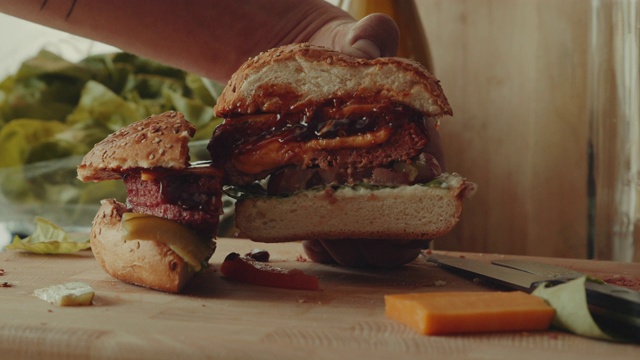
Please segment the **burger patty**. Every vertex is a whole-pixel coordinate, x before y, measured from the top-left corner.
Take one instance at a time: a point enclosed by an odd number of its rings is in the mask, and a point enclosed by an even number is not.
[[[236,185],[248,184],[266,177],[272,173],[287,166],[294,166],[301,169],[312,168],[330,169],[337,168],[346,182],[358,181],[358,172],[386,166],[395,161],[408,161],[420,154],[429,140],[422,114],[403,105],[390,103],[366,104],[339,101],[334,99],[318,106],[287,114],[257,114],[227,119],[214,133],[209,150],[215,163],[224,168],[227,175],[227,182]]]
[[[420,129],[420,126],[415,123],[407,121],[401,121],[401,126],[396,125],[387,141],[379,145],[358,149],[346,148],[314,151],[308,154],[305,163],[300,166],[304,168],[316,166],[325,169],[336,167],[347,173],[355,173],[359,170],[383,166],[388,164],[393,161],[405,161],[414,157],[420,153],[422,148],[427,144],[428,140],[425,132]]]
[[[127,205],[131,211],[148,214],[176,221],[193,229],[208,239],[214,238],[219,218],[222,212],[221,191],[220,178],[193,174],[178,173],[174,172],[146,180],[142,180],[139,172],[134,172],[126,175],[123,179],[127,189]]]
[[[302,169],[294,167],[286,167],[270,175],[267,185],[267,193],[272,195],[293,193],[297,191],[328,185],[346,185],[365,184],[391,186],[410,185],[429,182],[443,173],[435,157],[423,152],[417,157],[408,161],[393,162],[390,166],[380,167],[362,168],[355,172],[346,173],[339,168],[321,168],[317,167]]]

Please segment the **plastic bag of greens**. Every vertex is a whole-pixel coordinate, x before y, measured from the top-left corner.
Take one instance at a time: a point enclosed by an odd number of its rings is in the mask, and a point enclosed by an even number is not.
[[[29,234],[33,229],[34,216],[44,217],[69,230],[88,229],[102,198],[113,197],[124,200],[125,192],[122,182],[112,181],[85,184],[76,179],[76,168],[83,156],[98,142],[116,130],[150,115],[172,110],[182,112],[198,129],[193,142],[193,160],[204,159],[207,155],[205,148],[214,128],[221,120],[214,117],[212,109],[220,86],[198,76],[126,53],[94,55],[75,63],[70,62],[50,52],[43,51],[25,61],[15,73],[0,81],[0,248],[15,234]]]

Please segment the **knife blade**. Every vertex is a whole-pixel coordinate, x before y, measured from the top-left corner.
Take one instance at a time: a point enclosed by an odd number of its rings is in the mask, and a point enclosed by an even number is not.
[[[584,274],[567,268],[534,261],[515,259],[503,259],[501,260],[495,260],[491,261],[492,264],[506,267],[530,273],[539,276],[541,276],[552,279],[574,279],[586,275]]]
[[[531,293],[539,286],[556,286],[586,275],[582,273],[561,267],[542,263],[515,259],[496,260],[492,262],[486,262],[438,254],[425,255],[425,260],[436,264],[444,269],[464,275],[483,279],[493,283],[513,289]],[[584,283],[589,310],[595,322],[604,330],[610,333],[640,340],[640,292],[598,281],[591,280]]]

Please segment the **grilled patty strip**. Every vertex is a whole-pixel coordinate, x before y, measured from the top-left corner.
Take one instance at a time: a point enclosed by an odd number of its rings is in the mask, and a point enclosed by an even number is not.
[[[342,172],[349,173],[365,168],[384,166],[393,161],[406,161],[418,155],[429,141],[422,114],[399,104],[383,103],[374,105],[346,103],[341,106],[334,99],[316,108],[284,115],[268,114],[247,115],[226,120],[214,133],[213,147],[209,149],[215,162],[225,167],[229,182],[239,185],[256,181],[285,166],[295,166],[301,168],[318,167],[323,168],[338,167]]]
[[[220,178],[206,175],[181,172],[175,172],[147,180],[142,180],[139,172],[130,172],[123,178],[127,189],[127,205],[132,212],[144,213],[176,221],[197,231],[211,240],[214,236],[222,209]]]

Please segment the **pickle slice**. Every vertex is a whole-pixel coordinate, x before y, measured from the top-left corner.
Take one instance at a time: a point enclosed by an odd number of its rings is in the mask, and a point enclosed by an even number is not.
[[[214,252],[215,248],[215,242],[207,240],[188,227],[174,221],[152,215],[139,213],[128,212],[123,214],[122,219],[122,226],[124,230],[124,241],[137,240],[150,240],[165,243],[196,271],[200,271]]]

